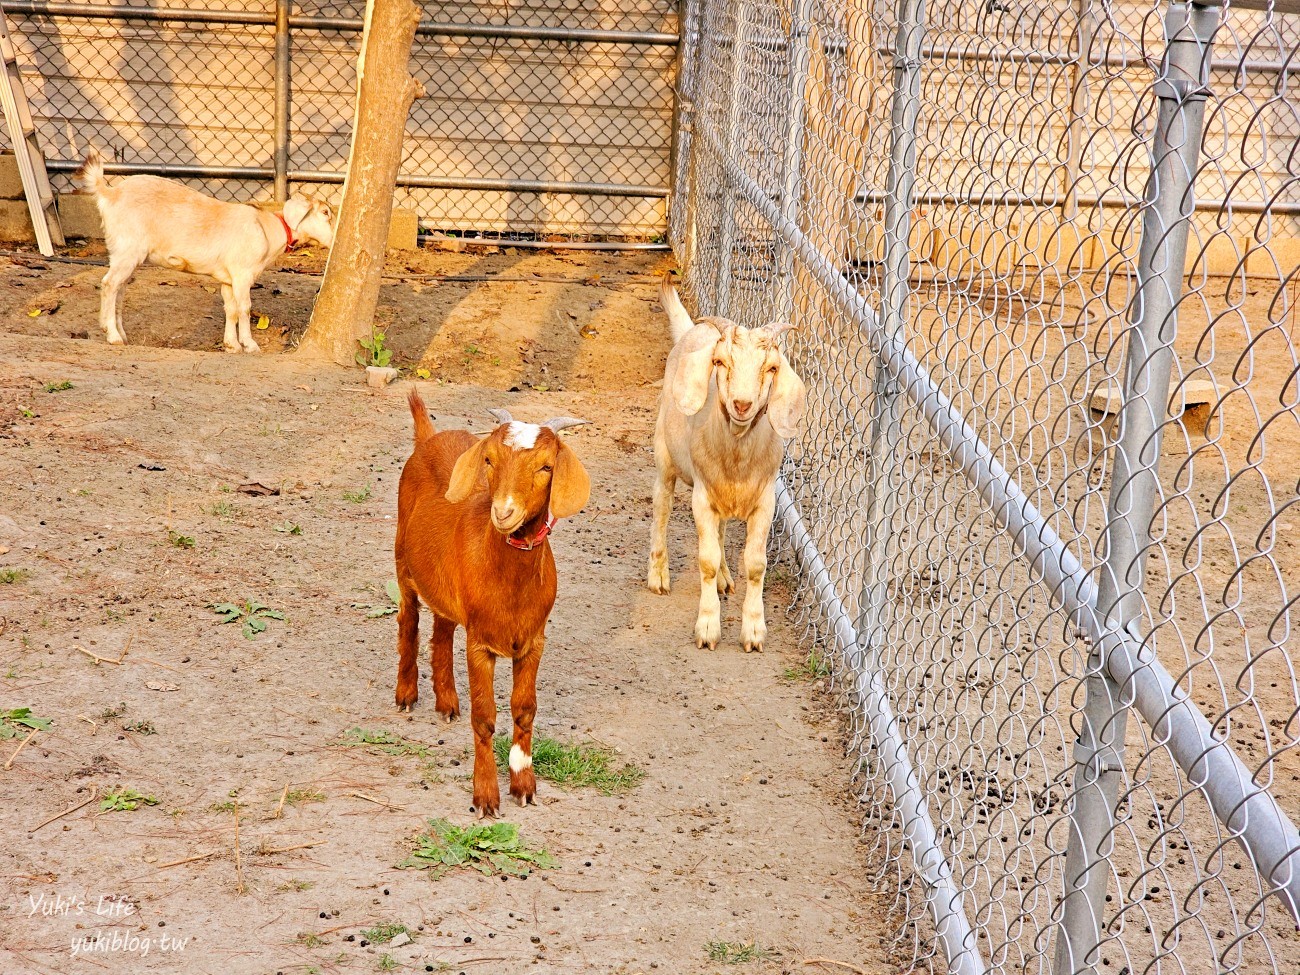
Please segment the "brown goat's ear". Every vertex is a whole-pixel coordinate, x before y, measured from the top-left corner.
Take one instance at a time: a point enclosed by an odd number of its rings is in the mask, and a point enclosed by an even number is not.
[[[560,441],[554,463],[551,484],[550,509],[552,515],[557,518],[567,518],[577,514],[586,504],[590,495],[590,479],[582,464],[574,452],[564,443]]]
[[[769,396],[768,407],[769,420],[777,434],[787,441],[796,435],[805,410],[806,390],[803,382],[790,365],[786,357],[781,354],[781,365]]]
[[[448,489],[445,496],[448,501],[455,503],[463,501],[471,495],[482,480],[487,440],[485,437],[462,454],[458,459],[453,469]]]
[[[686,416],[697,414],[706,401],[713,369],[713,357],[719,337],[711,329],[698,326],[682,340],[679,359],[673,381],[673,391],[677,408]]]

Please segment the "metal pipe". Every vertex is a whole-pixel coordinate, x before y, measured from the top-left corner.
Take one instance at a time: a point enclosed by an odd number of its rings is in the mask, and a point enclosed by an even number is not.
[[[536,180],[442,177],[400,174],[396,185],[419,188],[594,195],[646,198],[664,198],[668,196],[669,188],[644,185],[597,183],[572,183]],[[267,167],[205,166],[159,163],[119,163],[105,163],[105,171],[111,174],[132,174],[141,173],[180,178],[224,178],[258,180],[275,179],[275,169]],[[289,181],[342,184],[346,175],[340,172],[290,169],[286,172]],[[51,160],[46,165],[51,171],[72,172],[82,164],[77,160]]]
[[[737,151],[741,135],[742,104],[740,91],[743,78],[744,56],[748,34],[749,4],[741,3],[733,6],[734,38],[731,47],[731,76],[728,88],[728,123],[726,152]],[[736,231],[735,209],[736,205],[736,191],[725,178],[721,189],[723,199],[720,229],[718,273],[715,294],[716,314],[725,317],[729,314]],[[730,168],[724,152],[719,152],[720,159]]]
[[[2,0],[0,9],[7,13],[43,16],[154,22],[194,22],[210,24],[258,25],[275,25],[279,12],[212,10],[180,8],[136,7],[43,0]],[[424,21],[417,26],[417,34],[424,36],[447,36],[497,39],[624,44],[642,46],[675,46],[678,42],[677,35],[670,33],[447,23]],[[326,17],[296,15],[288,17],[289,26],[298,29],[329,30],[361,32],[364,21],[360,18]]]
[[[531,249],[582,250],[601,251],[668,251],[671,245],[664,243],[615,240],[599,241],[557,241],[505,239],[481,236],[470,238],[457,238],[472,246],[484,246],[513,247]],[[446,225],[427,219],[418,220],[419,229],[430,231],[443,231]]]
[[[291,0],[275,0],[276,17],[275,24],[275,90],[274,113],[274,179],[273,198],[277,204],[282,204],[287,200],[289,159],[291,43],[289,20]]]
[[[1218,22],[1218,10],[1172,1],[1165,13],[1166,56],[1155,90],[1159,103],[1143,217],[1136,289],[1127,336],[1126,372],[1105,534],[1106,558],[1095,603],[1107,631],[1134,628],[1142,613],[1145,556],[1157,492],[1161,434],[1168,411],[1168,397],[1194,187],[1199,157],[1208,80],[1206,61]],[[1085,697],[1074,755],[1073,805],[1067,844],[1063,896],[1055,954],[1054,975],[1097,972],[1107,911],[1106,902],[1118,793],[1126,774],[1124,759],[1128,705],[1105,665],[1111,641],[1094,642],[1085,680]]]
[[[811,64],[809,45],[810,0],[795,0],[791,14],[790,36],[791,42],[787,91],[789,110],[786,114],[785,150],[782,161],[782,182],[781,197],[784,217],[796,223],[801,194],[804,132],[806,115],[806,92]],[[787,247],[783,247],[779,256],[775,318],[780,321],[789,321],[793,310],[793,252]]]
[[[1300,833],[1269,791],[1254,784],[1251,774],[1226,742],[1215,737],[1206,719],[1178,692],[1168,671],[1141,641],[1105,628],[1095,610],[1097,588],[1079,561],[906,345],[882,341],[874,310],[852,283],[794,225],[787,223],[767,192],[732,163],[724,161],[742,194],[778,232],[788,237],[811,274],[847,316],[863,330],[871,346],[889,365],[898,383],[989,509],[994,518],[1072,626],[1094,642],[1111,641],[1112,647],[1105,657],[1107,669],[1121,688],[1134,685],[1133,704],[1152,729],[1168,729],[1170,752],[1191,782],[1202,786],[1216,816],[1232,834],[1294,918],[1300,923]],[[714,134],[704,126],[697,133],[715,152],[720,147]]]
[[[854,694],[866,712],[871,729],[872,739],[902,821],[904,835],[911,848],[916,871],[920,874],[937,932],[947,952],[964,945],[947,957],[952,975],[983,975],[988,969],[976,946],[976,940],[964,910],[962,893],[953,882],[952,871],[944,855],[926,800],[880,673],[867,666],[854,671]],[[861,639],[837,594],[834,583],[783,479],[778,478],[776,485],[776,504],[793,550],[831,628],[844,661],[853,661]]]
[[[1053,208],[1062,206],[1066,200],[1064,194],[1044,195],[1030,195],[1009,191],[1000,194],[990,193],[971,195],[929,191],[917,195],[914,202],[918,204],[941,206],[1004,206],[1009,208],[1028,206]],[[1270,213],[1284,215],[1300,215],[1300,202],[1277,200],[1197,199],[1194,205],[1196,212],[1215,212]],[[1138,201],[1121,197],[1092,194],[1076,194],[1076,204],[1082,207],[1098,207],[1114,209],[1132,209],[1138,206]],[[878,205],[889,200],[885,191],[865,191],[856,195],[853,202]]]

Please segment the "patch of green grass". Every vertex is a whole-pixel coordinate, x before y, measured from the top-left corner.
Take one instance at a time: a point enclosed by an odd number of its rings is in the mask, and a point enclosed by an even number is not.
[[[67,380],[61,381],[54,381],[46,383],[44,388],[47,393],[52,393],[69,390],[74,388],[73,383]]]
[[[30,575],[29,569],[21,569],[7,568],[5,569],[0,569],[0,583],[7,584],[15,584],[25,581]]]
[[[285,614],[281,611],[273,609],[256,601],[249,601],[242,605],[230,603],[209,604],[209,608],[222,618],[218,621],[224,624],[243,620],[243,636],[250,641],[258,634],[266,630],[268,625],[268,620],[285,620]]]
[[[541,735],[534,735],[532,743],[533,768],[536,776],[561,785],[579,787],[592,787],[607,795],[625,793],[640,783],[646,775],[645,771],[629,763],[624,763],[620,769],[616,767],[617,758],[613,750],[600,746],[581,743],[569,744]],[[494,751],[499,764],[507,764],[512,742],[510,736],[497,736],[494,740]]]
[[[100,713],[99,717],[101,721],[108,721],[121,716],[125,713],[127,706],[125,702],[120,702],[118,706],[114,708],[106,708]]]
[[[138,808],[142,803],[146,805],[156,805],[159,801],[155,796],[143,794],[132,788],[128,788],[108,792],[99,804],[100,811],[132,811]]]
[[[410,857],[398,864],[399,868],[433,869],[436,878],[457,867],[473,868],[488,876],[503,874],[520,877],[528,875],[534,869],[551,869],[559,864],[545,849],[528,847],[520,838],[516,824],[504,822],[457,827],[445,819],[430,819],[428,830],[415,836],[415,847]]]
[[[307,890],[314,886],[314,882],[299,880],[291,880],[279,885],[276,889],[282,892],[299,892]]]
[[[798,665],[786,668],[782,673],[782,678],[787,681],[815,680],[831,676],[831,663],[829,658],[820,653],[817,649],[813,648],[809,652],[804,661]]]
[[[123,730],[140,734],[146,736],[158,733],[152,722],[138,720],[123,726]]]
[[[13,739],[21,736],[26,737],[32,730],[49,731],[52,724],[52,719],[35,717],[27,706],[8,710],[0,711],[0,739]]]
[[[244,804],[232,799],[221,803],[214,803],[209,806],[209,811],[215,813],[233,813],[237,807],[242,809]]]
[[[294,805],[307,802],[323,802],[326,798],[324,794],[316,790],[289,790],[285,795],[285,802],[290,805]]]
[[[286,521],[273,527],[276,532],[293,535],[302,535],[302,527],[290,521]]]
[[[726,964],[736,964],[768,959],[774,955],[772,951],[753,942],[746,943],[736,942],[711,941],[704,946],[709,960]]]
[[[362,937],[377,945],[385,944],[402,933],[410,933],[408,928],[403,924],[395,922],[386,922],[361,932]]]
[[[228,518],[233,514],[233,509],[231,505],[228,501],[222,500],[211,505],[209,509],[209,513],[217,517],[224,518]]]
[[[168,542],[173,546],[182,549],[193,549],[195,546],[195,540],[192,536],[188,536],[172,530],[168,530]]]
[[[385,954],[380,957],[378,966],[380,971],[394,971],[398,966],[397,961],[391,955]]]
[[[20,407],[20,410],[23,417],[27,419],[35,418],[37,415],[34,410],[24,407]]]
[[[354,503],[361,503],[366,501],[370,498],[372,489],[368,482],[364,487],[355,491],[344,491],[342,496],[344,500]]]
[[[308,948],[314,948],[326,944],[325,938],[311,932],[300,932],[296,937],[296,942]]]
[[[407,740],[396,734],[381,730],[365,729],[357,727],[345,731],[336,745],[346,747],[371,746],[384,753],[395,756],[408,756],[427,757],[430,753],[429,747],[421,743]]]

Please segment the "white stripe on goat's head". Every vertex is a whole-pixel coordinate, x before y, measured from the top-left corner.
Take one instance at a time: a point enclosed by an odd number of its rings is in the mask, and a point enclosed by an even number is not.
[[[558,431],[587,421],[567,417],[554,418],[538,426],[513,420],[507,410],[496,409],[488,411],[498,422],[498,427],[459,457],[453,470],[446,496],[449,501],[460,502],[481,491],[491,498],[490,518],[493,528],[506,536],[539,518],[545,519],[548,512],[556,518],[572,517],[585,505],[590,495],[590,480],[577,455],[558,437]]]
[[[804,384],[779,348],[779,337],[795,326],[788,323],[775,323],[751,330],[725,318],[705,317],[681,341],[682,348],[674,387],[678,392],[677,404],[682,413],[693,416],[705,405],[711,388],[716,388],[718,407],[730,422],[734,433],[742,433],[765,412],[775,430],[785,440],[796,434],[804,412],[806,393]]]

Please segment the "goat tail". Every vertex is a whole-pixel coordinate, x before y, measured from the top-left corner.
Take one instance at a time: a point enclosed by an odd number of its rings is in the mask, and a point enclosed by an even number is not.
[[[414,420],[415,442],[417,446],[435,435],[436,431],[425,405],[414,384],[408,396],[408,403]]]
[[[85,189],[98,195],[105,187],[103,161],[98,149],[90,148],[87,153],[81,165],[73,174],[73,179]]]
[[[659,292],[659,300],[669,319],[670,329],[673,342],[677,342],[693,328],[695,324],[682,303],[675,287],[671,281],[670,276],[666,275],[661,280]]]

